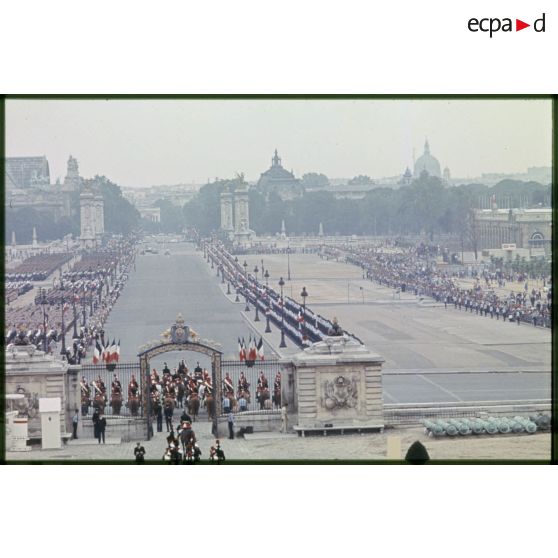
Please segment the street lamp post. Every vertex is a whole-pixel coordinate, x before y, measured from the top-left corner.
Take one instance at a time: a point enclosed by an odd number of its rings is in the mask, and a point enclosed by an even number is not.
[[[245,277],[247,277],[247,269],[248,265],[246,261],[246,259],[243,264]]]
[[[86,323],[86,293],[84,289],[82,300],[82,326],[85,327]]]
[[[90,315],[90,318],[93,313],[93,287],[91,287],[90,292],[90,306],[89,317]]]
[[[269,276],[269,272],[266,268],[265,272],[264,277],[266,281],[266,290],[268,287],[268,281],[270,274]]]
[[[72,295],[73,317],[73,339],[77,338],[77,321],[76,300],[76,296],[74,280],[72,278]]]
[[[269,333],[271,332],[270,323],[270,319],[271,309],[269,305],[268,305],[265,311],[266,321],[266,326],[265,333]]]
[[[258,289],[258,285],[256,282],[255,297],[255,316],[254,320],[255,322],[259,322],[260,320],[259,316],[258,299],[258,293],[259,295]],[[254,270],[257,280],[258,267],[257,269],[257,265]]]
[[[308,293],[305,286],[304,285],[302,291],[300,295],[302,297],[303,301],[303,312],[302,333],[302,337],[303,343],[306,339],[306,311],[305,313],[306,298],[308,295]]]
[[[253,271],[254,272],[256,281],[258,280],[258,274],[259,270],[257,265],[256,265]]]
[[[44,288],[41,291],[42,295],[41,300],[41,304],[43,312],[43,350],[45,354],[47,353],[46,322],[46,306],[48,303],[46,297],[46,292]]]
[[[235,302],[240,302],[239,295],[239,289],[237,286],[236,291],[236,295]]]
[[[284,307],[283,292],[283,288],[285,284],[285,282],[281,276],[280,278],[279,284],[281,291],[281,341],[279,346],[280,348],[284,348],[287,346],[285,341],[284,328]]]
[[[62,322],[62,337],[61,344],[62,342],[61,351],[61,355],[66,355],[65,332],[65,317],[64,319],[65,309],[64,307],[65,303],[65,296],[64,298],[65,288],[63,283],[60,279],[61,300],[62,316],[61,318]]]
[[[245,301],[246,305],[245,306],[245,312],[249,312],[250,310],[250,308],[248,302],[248,290],[246,287],[245,296]]]
[[[227,294],[229,295],[231,294],[230,289],[230,282],[231,281],[227,282]]]
[[[291,280],[290,260],[290,246],[288,246],[287,249],[288,267],[288,275],[287,280]]]
[[[264,273],[264,268],[263,257],[261,260],[261,266],[262,278]]]

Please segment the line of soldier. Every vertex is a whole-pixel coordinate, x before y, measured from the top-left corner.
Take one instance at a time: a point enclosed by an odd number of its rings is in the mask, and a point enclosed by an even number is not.
[[[106,385],[100,375],[89,384],[84,375],[80,381],[81,399],[81,410],[82,416],[87,416],[91,406],[101,414],[104,414],[108,402],[112,408],[112,413],[116,415],[120,414],[123,403],[123,388],[117,374],[114,375],[111,385],[110,404],[108,398]],[[132,416],[137,416],[139,412],[140,398],[140,391],[139,384],[134,375],[132,375],[128,386],[128,394],[127,405]]]

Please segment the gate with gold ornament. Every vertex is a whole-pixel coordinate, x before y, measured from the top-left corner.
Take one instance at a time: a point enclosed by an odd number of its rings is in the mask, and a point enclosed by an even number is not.
[[[151,382],[151,374],[150,363],[151,359],[164,353],[178,351],[190,351],[207,355],[211,360],[211,367],[212,389],[214,397],[215,407],[212,419],[213,423],[212,429],[214,434],[217,435],[217,426],[218,418],[221,414],[222,399],[221,395],[222,387],[222,352],[214,341],[200,338],[194,330],[186,324],[180,313],[174,324],[162,334],[163,340],[158,340],[140,347],[139,355],[142,384],[142,399],[146,402],[145,411],[147,422],[147,440],[152,436],[152,415],[150,390]]]

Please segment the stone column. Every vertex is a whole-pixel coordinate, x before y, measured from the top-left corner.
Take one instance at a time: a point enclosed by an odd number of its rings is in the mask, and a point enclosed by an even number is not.
[[[233,203],[232,194],[228,191],[224,191],[226,192],[221,193],[220,199],[221,209],[221,229],[227,232],[231,232],[234,228],[233,223]]]
[[[80,214],[81,218],[80,225],[81,232],[80,239],[83,249],[89,249],[93,247],[95,243],[94,204],[94,194],[89,190],[84,190],[80,195]]]
[[[356,341],[343,337],[326,337],[324,341],[314,344],[292,358],[295,380],[295,397],[298,414],[298,423],[294,428],[298,431],[318,430],[326,432],[328,428],[339,430],[384,430],[382,380],[381,367],[384,359]]]

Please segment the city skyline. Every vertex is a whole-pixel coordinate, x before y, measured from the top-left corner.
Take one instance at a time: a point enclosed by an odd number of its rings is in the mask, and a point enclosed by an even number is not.
[[[322,173],[333,179],[365,174],[377,178],[401,175],[422,154],[425,138],[429,141],[431,152],[439,161],[442,168],[448,166],[453,177],[472,178],[491,173],[525,173],[528,167],[551,166],[552,125],[550,101],[544,100],[289,100],[90,100],[7,100],[6,105],[6,157],[45,155],[49,161],[51,181],[64,178],[69,154],[78,159],[82,176],[104,175],[124,187],[141,187],[187,183],[203,184],[216,178],[229,178],[242,171],[249,181],[255,181],[270,165],[273,152],[277,148],[286,169],[293,170],[298,179],[307,172]]]

